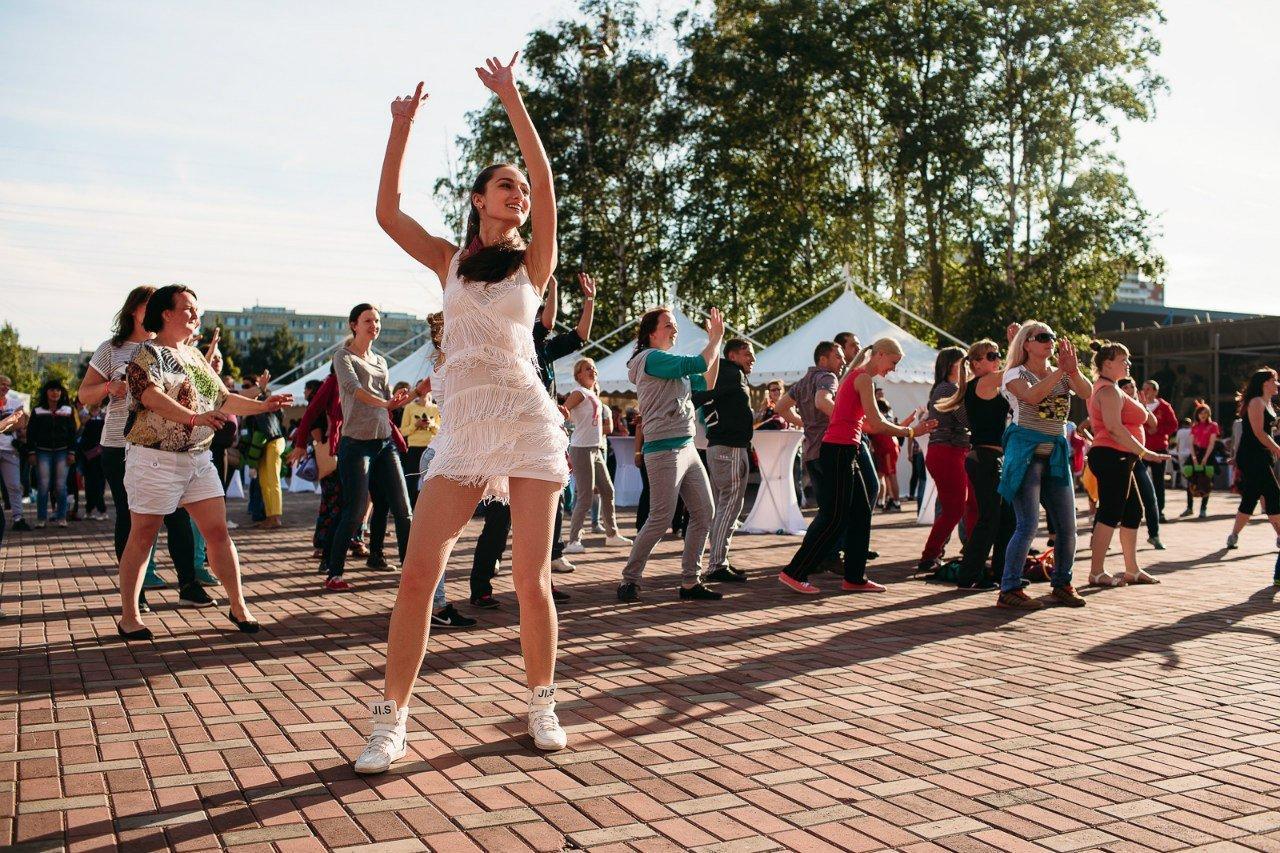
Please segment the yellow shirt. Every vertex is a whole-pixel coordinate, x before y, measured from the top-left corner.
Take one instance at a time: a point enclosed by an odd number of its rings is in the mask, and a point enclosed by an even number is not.
[[[415,400],[411,400],[404,406],[400,427],[409,447],[427,447],[439,431],[440,415],[438,406],[432,401],[422,405]]]

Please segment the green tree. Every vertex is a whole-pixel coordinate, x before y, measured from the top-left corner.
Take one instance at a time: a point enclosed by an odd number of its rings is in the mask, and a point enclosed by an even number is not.
[[[292,335],[287,326],[277,326],[270,335],[263,336],[257,335],[251,337],[248,343],[248,350],[240,367],[247,376],[257,376],[265,370],[278,377],[298,364],[306,355],[306,345]]]
[[[0,325],[0,375],[8,376],[12,382],[14,390],[31,394],[38,390],[39,378],[35,368],[35,355],[33,351],[21,345],[18,332],[10,323],[6,322]]]
[[[213,329],[217,328],[222,330],[219,336],[219,350],[223,357],[222,373],[238,379],[241,375],[241,365],[245,357],[232,333],[226,331],[225,320],[219,315],[211,315],[204,318],[203,325],[203,331],[200,346],[202,352],[206,349],[212,338]]]

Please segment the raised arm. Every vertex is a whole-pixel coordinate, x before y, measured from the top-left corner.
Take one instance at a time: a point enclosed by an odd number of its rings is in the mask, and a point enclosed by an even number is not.
[[[530,183],[531,202],[530,217],[532,232],[525,258],[526,270],[534,287],[541,293],[557,266],[557,214],[552,172],[548,158],[514,80],[513,68],[519,56],[517,51],[505,66],[496,58],[486,59],[486,68],[475,68],[482,83],[497,95],[507,114],[517,141]]]
[[[579,272],[578,278],[583,297],[583,309],[576,330],[579,337],[585,342],[589,339],[593,320],[596,286],[592,277],[584,272]]]
[[[540,316],[541,323],[546,330],[550,331],[554,330],[558,309],[558,283],[556,278],[553,274],[548,280],[543,309]]]
[[[715,388],[718,376],[720,352],[724,331],[724,323],[718,308],[712,307],[708,315],[708,342],[701,354],[708,367],[704,374],[708,388]]]
[[[392,124],[383,162],[376,203],[377,224],[409,255],[434,271],[443,285],[447,276],[449,263],[458,248],[448,241],[431,235],[416,221],[401,210],[401,177],[403,156],[417,111],[427,98],[423,91],[423,83],[419,82],[413,95],[397,99],[391,104]]]

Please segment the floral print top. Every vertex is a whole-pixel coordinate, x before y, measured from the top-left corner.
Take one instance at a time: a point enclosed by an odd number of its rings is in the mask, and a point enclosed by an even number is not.
[[[192,428],[189,424],[172,421],[145,407],[142,402],[143,394],[150,386],[199,415],[220,408],[227,399],[228,393],[221,379],[215,374],[198,349],[186,345],[173,348],[152,342],[141,343],[125,373],[129,391],[130,410],[124,436],[129,443],[154,449],[179,452],[208,450],[215,431],[206,425]]]

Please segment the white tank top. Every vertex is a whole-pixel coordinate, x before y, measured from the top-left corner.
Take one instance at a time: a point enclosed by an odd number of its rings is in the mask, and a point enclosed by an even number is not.
[[[601,419],[602,404],[597,394],[591,390],[580,386],[574,390],[583,396],[583,400],[569,412],[573,429],[570,441],[571,447],[588,447],[597,448],[602,444],[603,434]]]

